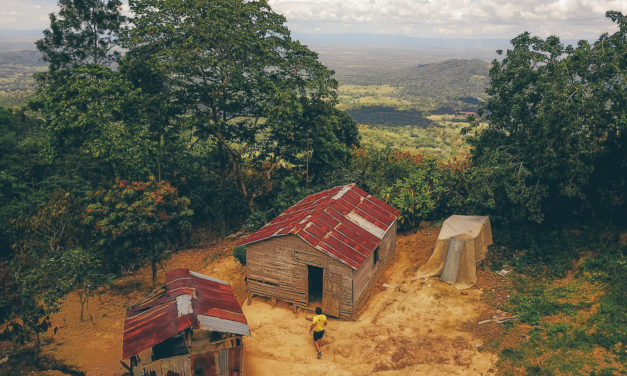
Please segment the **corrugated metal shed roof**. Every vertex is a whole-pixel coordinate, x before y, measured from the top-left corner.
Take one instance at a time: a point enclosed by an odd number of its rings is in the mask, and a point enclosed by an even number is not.
[[[124,328],[123,347],[123,359],[127,359],[176,335],[187,328],[191,328],[240,334],[245,335],[250,335],[250,330],[242,310],[235,297],[229,283],[184,269],[175,269],[166,274],[165,291],[127,310]]]
[[[344,186],[339,186],[307,197],[288,209],[276,218],[254,233],[245,238],[239,245],[249,244],[275,237],[290,234],[296,235],[315,248],[357,270],[368,256],[374,251],[389,228],[396,220],[400,212],[393,207],[360,189],[353,184]]]

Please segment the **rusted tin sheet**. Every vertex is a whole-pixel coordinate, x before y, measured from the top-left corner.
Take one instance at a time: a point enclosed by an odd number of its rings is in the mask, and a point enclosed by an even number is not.
[[[242,245],[249,244],[275,237],[294,233],[310,245],[353,268],[357,270],[379,244],[385,233],[396,220],[400,212],[388,204],[370,195],[353,184],[339,186],[307,197],[288,209],[256,232],[250,235],[238,244]]]
[[[168,339],[189,328],[219,331],[244,335],[250,335],[250,331],[245,317],[228,283],[184,269],[175,269],[166,274],[165,291],[158,295],[128,310],[125,321],[123,345],[123,359],[127,359]]]

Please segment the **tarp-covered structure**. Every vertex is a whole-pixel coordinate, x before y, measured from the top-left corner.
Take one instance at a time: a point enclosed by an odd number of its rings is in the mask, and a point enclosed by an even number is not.
[[[492,244],[492,236],[489,216],[469,216],[453,215],[444,222],[441,229],[432,256],[419,270],[417,278],[424,278],[429,276],[440,275],[442,280],[451,283],[459,289],[471,288],[476,282],[476,264],[486,256],[488,246]]]

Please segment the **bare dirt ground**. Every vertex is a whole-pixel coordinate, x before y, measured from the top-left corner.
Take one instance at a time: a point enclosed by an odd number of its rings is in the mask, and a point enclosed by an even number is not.
[[[354,322],[330,319],[323,342],[323,357],[318,361],[308,328],[312,313],[300,310],[295,314],[287,304],[278,303],[275,307],[263,298],[254,298],[252,304],[244,303],[243,308],[253,335],[245,340],[245,371],[248,376],[281,375],[495,375],[497,355],[477,348],[484,345],[485,338],[472,332],[477,322],[491,315],[490,307],[480,299],[482,294],[481,285],[462,292],[436,278],[415,280],[416,270],[430,257],[439,229],[423,229],[413,234],[397,236],[396,257],[379,282],[400,286],[400,290],[375,288],[367,304]],[[80,305],[74,293],[68,297],[61,311],[53,317],[53,326],[58,328],[56,334],[50,333],[44,352],[90,375],[122,375],[124,371],[119,362],[122,351],[123,320],[126,308],[150,290],[150,269],[144,268],[130,275],[118,279],[115,285],[90,301],[87,321],[79,322]],[[242,267],[229,255],[234,243],[224,239],[216,246],[179,252],[163,263],[166,270],[183,267],[229,281],[241,303],[246,297]],[[163,281],[164,272],[160,270],[159,277]],[[39,375],[61,375],[51,372]]]

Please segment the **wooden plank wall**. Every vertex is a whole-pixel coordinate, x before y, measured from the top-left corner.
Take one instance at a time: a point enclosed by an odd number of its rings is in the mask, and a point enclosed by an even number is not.
[[[190,355],[183,355],[181,356],[160,359],[147,364],[141,364],[133,368],[133,374],[140,376],[168,376],[172,375],[183,376],[193,376]]]
[[[360,269],[353,272],[354,276],[354,282],[353,287],[354,293],[353,302],[354,312],[356,312],[366,303],[369,292],[375,284],[386,267],[394,257],[395,253],[396,237],[396,222],[394,222],[384,236],[379,246],[379,259],[376,265],[373,265],[373,256],[372,254],[365,260]]]
[[[277,299],[302,306],[308,306],[308,280],[307,265],[318,266],[325,270],[325,276],[340,282],[341,287],[340,312],[340,318],[350,318],[353,310],[352,269],[309,245],[296,236],[292,235],[286,235],[252,244],[247,246],[247,264],[246,268],[247,280],[247,285],[251,293],[257,295],[277,298]]]

